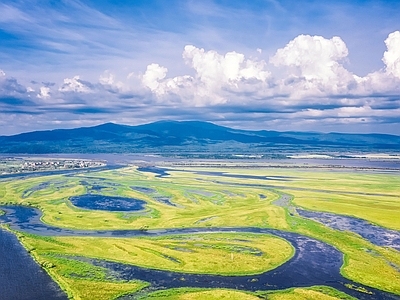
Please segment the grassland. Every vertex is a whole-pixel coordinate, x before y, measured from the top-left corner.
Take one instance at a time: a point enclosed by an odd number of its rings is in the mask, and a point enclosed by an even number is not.
[[[149,293],[139,298],[142,300],[171,300],[175,299],[186,300],[198,300],[207,299],[216,300],[220,299],[245,300],[268,299],[279,300],[333,300],[337,299],[350,300],[354,300],[356,299],[343,293],[339,292],[332,288],[315,286],[311,288],[294,288],[286,290],[262,292],[245,292],[223,289],[199,289],[189,288],[173,289]]]
[[[357,282],[400,295],[400,253],[390,248],[376,246],[356,234],[331,229],[319,223],[299,217],[291,211],[290,206],[358,217],[378,225],[396,230],[400,230],[400,221],[397,216],[400,209],[400,173],[378,173],[340,170],[281,169],[277,168],[256,169],[236,168],[182,168],[170,171],[170,177],[158,178],[155,174],[137,171],[136,166],[122,169],[69,176],[59,175],[0,181],[0,203],[5,204],[29,205],[39,208],[43,213],[42,221],[57,227],[92,230],[137,229],[200,227],[242,227],[249,226],[278,229],[300,233],[333,245],[344,254],[345,263],[341,270],[344,276]],[[72,255],[123,262],[139,266],[190,273],[232,275],[257,274],[274,268],[288,260],[293,254],[292,245],[275,236],[232,233],[220,233],[155,237],[115,238],[75,237],[43,237],[20,233],[20,240],[31,253],[74,299],[111,299],[128,292],[139,291],[146,286],[146,282],[130,281],[126,282],[110,277],[106,270],[67,258]],[[148,203],[143,211],[133,212],[114,212],[82,209],[72,205],[68,197],[89,193],[144,199]],[[190,290],[174,289],[144,295],[150,299],[224,299],[255,299],[263,295],[241,291],[221,290]],[[344,295],[325,290],[297,288],[268,294],[268,299],[346,299]],[[271,176],[270,180],[197,174],[193,171],[207,171],[224,172],[233,175]],[[285,207],[273,204],[280,197],[280,190],[293,196],[291,203]]]
[[[64,237],[42,238],[28,235],[24,237],[24,244],[31,249],[37,249],[37,254],[41,256],[56,257],[62,254],[67,255],[85,256],[89,257],[116,261],[154,269],[161,269],[188,273],[205,274],[236,275],[245,275],[262,273],[280,265],[289,259],[293,254],[294,250],[288,242],[280,238],[267,235],[243,234],[223,234],[215,233],[209,234],[178,235],[148,238],[105,238],[101,239],[94,237]]]

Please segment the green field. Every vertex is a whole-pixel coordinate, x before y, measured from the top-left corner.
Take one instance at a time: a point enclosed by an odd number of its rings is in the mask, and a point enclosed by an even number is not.
[[[96,230],[139,229],[145,232],[150,229],[177,228],[255,227],[276,229],[299,233],[317,239],[335,247],[344,254],[345,263],[340,270],[343,276],[361,284],[400,295],[400,252],[391,248],[377,246],[352,232],[335,230],[314,221],[305,219],[297,215],[295,208],[300,207],[309,210],[334,213],[357,217],[386,228],[400,230],[398,214],[400,210],[400,173],[379,173],[341,169],[263,168],[182,167],[168,172],[170,176],[160,178],[151,173],[138,171],[136,166],[116,170],[79,174],[71,176],[59,175],[0,181],[0,203],[32,206],[40,209],[43,213],[42,222],[62,228]],[[125,238],[119,237],[44,237],[18,232],[19,239],[32,255],[73,299],[113,299],[121,295],[137,291],[141,299],[256,299],[268,297],[268,299],[352,299],[347,295],[328,287],[298,288],[272,292],[251,292],[220,289],[170,289],[162,291],[146,291],[148,283],[140,281],[125,281],[109,276],[104,268],[94,266],[82,260],[73,260],[72,256],[121,262],[147,268],[195,274],[231,275],[235,276],[260,274],[283,264],[293,256],[294,248],[282,238],[266,234],[234,233],[205,233]],[[86,193],[130,197],[146,201],[147,205],[143,211],[130,212],[92,210],[79,208],[73,205],[68,198]],[[271,176],[270,180],[198,174],[194,171],[224,172],[234,175]],[[290,195],[290,202],[285,205],[276,205],[282,194]]]

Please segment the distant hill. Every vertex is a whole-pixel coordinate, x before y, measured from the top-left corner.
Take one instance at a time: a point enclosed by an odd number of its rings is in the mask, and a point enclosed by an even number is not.
[[[193,121],[161,121],[153,123],[135,126],[122,125],[108,123],[92,127],[86,127],[71,129],[60,129],[45,131],[37,131],[10,136],[0,136],[0,153],[36,154],[51,153],[156,153],[180,153],[199,152],[222,153],[268,153],[320,151],[342,152],[351,151],[400,151],[400,136],[383,134],[355,134],[300,132],[254,131],[233,129],[207,122]]]

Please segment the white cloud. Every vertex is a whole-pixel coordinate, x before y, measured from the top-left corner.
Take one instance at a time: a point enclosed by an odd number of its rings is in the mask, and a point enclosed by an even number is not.
[[[49,98],[51,96],[50,92],[50,88],[48,87],[40,87],[40,91],[37,96],[38,98],[45,99]]]
[[[351,88],[354,88],[359,78],[347,70],[342,63],[346,59],[348,52],[346,45],[340,37],[335,37],[328,39],[320,36],[300,35],[288,43],[284,48],[278,49],[275,55],[270,58],[270,62],[278,68],[278,72],[282,79],[279,83],[286,92],[290,92],[294,98],[299,98],[306,97],[311,95],[320,96],[328,94],[348,93]]]
[[[385,64],[385,68],[371,73],[362,78],[358,78],[358,94],[367,95],[376,93],[383,94],[387,93],[392,94],[400,93],[400,34],[399,30],[389,34],[385,42],[387,49],[384,53],[382,60]]]
[[[104,85],[113,85],[115,82],[115,75],[108,70],[106,70],[99,78],[99,82]]]
[[[293,66],[298,68],[299,73],[307,79],[324,78],[332,72],[332,68],[348,55],[348,49],[340,37],[334,37],[331,39],[326,39],[320,36],[301,35],[289,42],[283,49],[278,49],[275,55],[271,59],[272,63],[278,66]]]
[[[172,78],[166,78],[167,73],[167,69],[156,64],[148,65],[145,73],[142,77],[142,84],[150,89],[154,94],[165,102],[171,101],[175,103],[178,98],[181,102],[187,105],[202,106],[216,104],[226,103],[228,100],[226,96],[227,91],[231,89],[236,89],[246,81],[255,81],[264,82],[271,74],[265,70],[266,63],[262,61],[247,59],[243,54],[235,52],[228,52],[224,56],[213,50],[207,51],[188,44],[184,49],[182,56],[187,65],[193,68],[195,72],[194,76],[188,75],[177,76]]]
[[[387,45],[387,50],[384,54],[384,55],[383,59],[382,59],[386,66],[386,72],[400,79],[400,31],[396,31],[394,32],[389,34],[388,38],[385,41],[386,47]]]
[[[86,93],[90,93],[91,91],[91,89],[87,86],[80,80],[80,76],[75,76],[72,78],[65,78],[64,81],[63,85],[59,88],[59,91],[64,92],[71,92]]]
[[[270,105],[288,107],[295,105],[309,106],[325,103],[330,106],[347,105],[351,102],[355,105],[360,105],[359,97],[367,97],[376,93],[393,92],[400,91],[400,82],[397,78],[399,71],[400,52],[396,51],[400,46],[400,32],[391,33],[386,41],[388,50],[384,53],[385,73],[381,70],[362,77],[357,76],[346,69],[343,63],[347,61],[348,51],[347,46],[339,36],[329,39],[319,36],[301,35],[292,40],[284,47],[278,50],[270,59],[271,66],[264,61],[253,58],[246,58],[244,54],[233,51],[221,54],[213,50],[206,51],[191,45],[185,46],[182,56],[186,64],[193,69],[195,75],[182,75],[171,78],[167,77],[167,69],[155,63],[148,65],[145,74],[141,77],[143,85],[149,88],[162,103],[169,104],[178,102],[188,106],[202,106],[228,104],[241,105],[255,103],[262,106]],[[340,95],[354,95],[348,99]]]
[[[385,65],[382,69],[362,77],[358,76],[345,69],[348,52],[347,47],[342,38],[336,37],[329,39],[319,36],[300,35],[278,50],[267,62],[235,51],[220,53],[214,50],[206,50],[190,45],[185,46],[181,58],[192,71],[168,78],[168,69],[157,63],[149,64],[143,73],[136,69],[118,70],[118,78],[122,78],[122,82],[118,81],[114,71],[105,70],[100,76],[96,75],[94,82],[84,81],[78,76],[61,80],[57,83],[31,81],[35,89],[28,88],[0,70],[0,96],[8,96],[0,100],[0,109],[14,111],[12,107],[14,102],[23,107],[27,102],[30,106],[29,110],[35,113],[47,112],[55,115],[66,112],[75,118],[90,116],[97,120],[101,117],[112,115],[115,120],[129,120],[133,116],[138,120],[156,120],[160,115],[172,118],[195,118],[205,113],[204,119],[215,120],[223,119],[227,122],[246,118],[250,122],[257,122],[257,117],[265,124],[275,124],[274,120],[291,120],[290,124],[309,124],[308,130],[315,124],[355,123],[360,122],[372,124],[386,124],[398,119],[400,108],[400,100],[390,96],[400,94],[400,31],[389,34],[385,41],[387,49],[382,58]]]
[[[228,52],[224,56],[212,50],[206,52],[204,49],[197,48],[191,45],[187,45],[184,49],[183,56],[185,62],[195,70],[198,78],[209,87],[218,86],[225,83],[233,83],[242,79],[248,79],[252,78],[264,81],[269,76],[268,72],[264,70],[265,62],[263,61],[246,60],[243,54],[235,52]]]
[[[156,93],[163,93],[162,90],[158,89],[161,80],[165,78],[167,73],[167,68],[163,67],[158,64],[153,63],[153,64],[148,65],[146,71],[142,77],[142,81],[143,85],[147,87],[152,91]]]

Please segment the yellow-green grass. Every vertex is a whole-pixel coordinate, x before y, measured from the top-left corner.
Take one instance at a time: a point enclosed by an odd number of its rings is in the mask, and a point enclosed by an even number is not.
[[[400,257],[399,252],[394,249],[376,246],[356,235],[352,233],[348,232],[334,230],[315,222],[296,217],[292,217],[293,229],[295,231],[323,241],[334,246],[344,254],[345,263],[340,272],[346,277],[360,283],[383,290],[398,294],[400,294],[400,275],[398,271],[400,264]]]
[[[331,300],[343,299],[348,300],[355,300],[355,298],[329,287],[323,286],[315,286],[308,288],[293,288],[285,290],[278,291],[258,292],[257,295],[263,296],[270,300]]]
[[[207,226],[241,226],[245,224],[251,226],[266,226],[284,229],[288,229],[286,222],[284,209],[269,204],[279,196],[274,192],[256,188],[236,187],[233,191],[235,195],[227,195],[226,190],[231,191],[232,187],[204,182],[194,182],[189,178],[171,178],[167,179],[151,178],[136,175],[137,171],[123,170],[124,176],[115,173],[111,176],[106,172],[101,173],[102,177],[110,176],[113,181],[121,185],[117,191],[112,193],[108,191],[104,194],[127,196],[142,199],[148,202],[146,212],[133,213],[127,213],[80,209],[72,205],[67,198],[85,193],[85,187],[79,185],[79,179],[58,177],[58,179],[68,179],[68,187],[56,189],[51,186],[42,190],[36,191],[26,198],[21,198],[24,191],[40,183],[40,179],[36,178],[17,182],[13,181],[5,183],[6,195],[2,198],[2,203],[28,204],[38,207],[44,212],[43,221],[54,226],[93,230],[110,229],[131,229],[147,227],[154,228],[162,228],[190,226],[202,227]],[[151,187],[156,189],[159,194],[169,196],[178,207],[171,206],[158,202],[149,195],[134,191],[129,187],[134,185]],[[207,196],[188,192],[194,190],[211,192],[213,196]],[[260,199],[259,193],[265,194],[267,199]],[[206,218],[210,221],[203,222]],[[47,176],[45,180],[50,180]]]
[[[363,195],[365,196],[334,193],[324,193],[308,191],[290,191],[294,196],[294,204],[309,210],[320,211],[341,214],[364,219],[372,223],[385,227],[397,230],[400,230],[399,212],[400,210],[400,198],[380,196],[375,196]]]
[[[139,298],[141,300],[171,300],[175,299],[188,300],[230,299],[245,300],[267,299],[290,300],[336,300],[340,299],[345,300],[356,300],[353,297],[329,287],[323,286],[314,286],[316,287],[304,288],[293,288],[284,290],[261,292],[249,292],[225,289],[211,289],[189,288],[177,288],[153,292],[145,295]]]
[[[399,195],[400,183],[400,173],[378,174],[367,172],[314,170],[273,168],[257,169],[231,169],[215,168],[211,170],[237,174],[293,177],[289,181],[231,178],[196,174],[188,172],[170,171],[171,177],[157,178],[154,174],[138,171],[134,167],[117,170],[94,173],[71,177],[67,177],[60,175],[4,181],[0,181],[0,203],[28,204],[39,208],[44,212],[43,221],[55,226],[94,230],[105,229],[119,229],[197,227],[217,227],[224,226],[239,227],[248,226],[269,227],[301,233],[323,241],[336,247],[345,255],[345,264],[342,269],[343,275],[360,283],[395,293],[400,294],[400,276],[395,266],[400,266],[400,254],[396,250],[375,246],[353,233],[333,230],[315,222],[289,215],[284,208],[271,205],[278,197],[278,193],[265,188],[234,185],[238,184],[273,185],[279,192],[279,187],[300,188],[305,190],[281,190],[294,195],[293,204],[312,210],[324,211],[355,216],[389,228],[400,229],[400,221],[397,217],[397,213],[400,209]],[[68,201],[68,197],[86,193],[85,188],[78,181],[86,176],[100,177],[119,184],[115,191],[105,189],[104,194],[126,196],[146,200],[148,204],[145,212],[135,213],[127,213],[87,210],[76,208]],[[161,240],[147,240],[146,248],[140,249],[143,256],[154,257],[164,262],[167,270],[176,264],[156,254],[163,246]],[[156,190],[158,194],[171,197],[171,201],[179,206],[173,207],[155,201],[150,194],[145,194],[132,190],[131,186],[149,187]],[[56,188],[53,184],[43,190],[32,192],[27,198],[22,198],[24,191],[45,181],[63,180],[67,182],[66,186]],[[41,255],[52,251],[51,246],[60,253],[68,253],[69,246],[64,247],[38,242],[35,251]],[[219,255],[214,248],[210,254],[203,248],[200,255]],[[207,191],[213,195],[206,196],[187,191]],[[104,238],[91,238],[89,244],[94,245]],[[267,199],[260,199],[259,194],[267,195]],[[362,194],[364,193],[383,194],[376,196]],[[226,182],[231,184],[219,184],[212,181]],[[79,248],[78,244],[72,244],[71,248]],[[116,247],[113,251],[124,251]],[[142,249],[152,249],[157,251],[147,251]],[[174,251],[166,248],[162,251]]]
[[[261,299],[251,293],[246,292],[224,289],[210,289],[206,290],[202,289],[196,289],[182,288],[180,289],[173,289],[162,291],[154,292],[140,298],[142,300],[206,300],[217,300],[221,299],[234,300],[256,300]]]
[[[145,238],[107,238],[85,237],[64,237],[42,238],[37,236],[27,235],[22,239],[26,247],[34,251],[40,256],[61,254],[83,256],[121,262],[150,268],[192,273],[231,275],[241,275],[258,274],[273,269],[282,264],[292,257],[294,253],[293,247],[286,241],[275,236],[254,234],[210,233],[208,234],[198,234]]]
[[[148,283],[138,280],[133,280],[127,281],[111,277],[106,269],[102,267],[95,266],[89,263],[72,259],[67,257],[61,253],[60,254],[43,252],[41,248],[35,249],[33,245],[40,247],[39,241],[61,245],[66,245],[52,238],[14,232],[24,247],[32,256],[37,263],[57,282],[67,295],[69,299],[79,300],[108,299],[115,299],[122,295],[134,293],[148,286]],[[10,230],[4,226],[3,229]]]
[[[133,293],[141,289],[144,285],[138,282],[107,282],[86,280],[70,278],[62,278],[63,282],[70,287],[72,293],[71,295],[73,300],[86,300],[109,299],[116,299],[120,296],[126,294]]]
[[[277,190],[280,187],[293,189],[285,190],[294,195],[294,204],[311,210],[331,212],[361,218],[384,227],[400,230],[400,220],[398,217],[398,211],[400,211],[400,173],[398,172],[379,174],[380,173],[350,171],[334,169],[332,170],[301,169],[272,168],[260,169],[234,169],[201,168],[202,171],[217,171],[232,174],[239,174],[265,176],[285,176],[290,177],[288,181],[232,178],[215,176],[207,176],[207,180],[211,181],[215,180],[239,184],[244,183],[271,185],[276,186]],[[178,172],[170,172],[179,176],[185,176],[185,172]],[[186,169],[190,172],[190,167]],[[303,190],[295,190],[299,188]],[[198,177],[201,175],[194,175]]]

